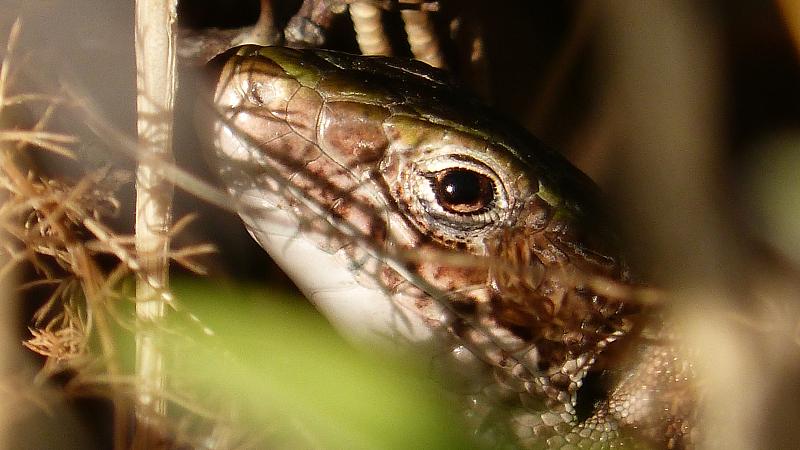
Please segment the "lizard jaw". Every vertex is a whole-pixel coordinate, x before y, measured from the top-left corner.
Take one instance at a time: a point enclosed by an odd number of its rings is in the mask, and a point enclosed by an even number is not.
[[[400,294],[391,292],[377,284],[368,286],[359,278],[358,268],[349,263],[351,256],[346,254],[343,248],[332,253],[321,248],[311,231],[301,231],[301,222],[297,215],[285,208],[277,207],[275,197],[279,194],[259,189],[252,189],[237,193],[240,200],[248,205],[251,212],[241,214],[251,235],[271,256],[283,271],[295,282],[302,292],[329,320],[340,333],[355,344],[373,347],[395,348],[399,345],[432,343],[433,333],[430,323],[414,307],[394,298]]]
[[[394,349],[414,344],[415,348],[433,346],[433,325],[439,321],[439,313],[428,308],[424,311],[416,305],[417,297],[407,296],[375,281],[372,275],[364,273],[363,267],[354,267],[352,252],[357,250],[351,245],[346,248],[328,243],[330,228],[324,224],[322,229],[308,229],[308,208],[287,198],[285,190],[290,182],[281,173],[263,173],[249,183],[231,183],[228,189],[250,234],[265,249],[280,268],[291,278],[301,291],[328,319],[339,332],[354,344],[372,348],[376,346]],[[228,95],[222,115],[213,121],[215,147],[222,157],[233,163],[230,170],[236,171],[235,165],[256,162],[264,166],[275,165],[254,143],[253,139],[239,129],[233,118],[243,124],[251,120],[248,112],[241,110],[243,101],[235,95]]]

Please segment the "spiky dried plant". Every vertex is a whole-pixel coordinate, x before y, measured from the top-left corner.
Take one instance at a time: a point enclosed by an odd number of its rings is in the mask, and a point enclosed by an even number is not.
[[[69,380],[62,391],[67,398],[101,394],[113,401],[116,447],[126,448],[128,415],[137,381],[124,365],[130,356],[121,348],[120,333],[129,335],[137,328],[128,307],[132,304],[131,280],[139,280],[164,299],[171,300],[171,295],[160,282],[146,272],[135,244],[135,236],[115,232],[106,222],[118,213],[120,205],[115,193],[132,178],[130,172],[105,168],[87,171],[74,183],[40,174],[28,155],[37,152],[48,152],[60,158],[74,159],[81,144],[75,136],[49,130],[50,121],[63,107],[82,108],[79,104],[65,96],[15,92],[14,80],[9,76],[21,25],[18,21],[12,30],[0,73],[0,116],[3,120],[0,136],[2,151],[0,162],[0,228],[3,234],[0,280],[8,293],[15,292],[38,304],[29,325],[30,337],[21,344],[45,358],[31,389],[35,392],[57,377],[67,375]],[[196,256],[215,252],[209,243],[169,249],[167,257],[194,273],[204,273],[205,268],[194,260]],[[8,106],[28,108],[38,113],[38,119],[29,128],[21,128],[22,121]],[[191,410],[190,402],[164,388],[152,394],[161,401],[185,402]],[[165,238],[183,232],[196,216],[187,215],[176,222]],[[10,337],[4,344],[12,348],[19,345]],[[18,281],[12,276],[20,273],[25,275]]]

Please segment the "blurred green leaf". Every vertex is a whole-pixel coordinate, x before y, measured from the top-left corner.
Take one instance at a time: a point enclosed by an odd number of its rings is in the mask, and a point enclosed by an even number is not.
[[[444,404],[445,394],[428,379],[421,365],[395,361],[383,355],[365,355],[347,344],[320,318],[278,294],[256,289],[227,289],[205,282],[177,283],[174,290],[184,304],[215,332],[211,345],[196,353],[184,355],[193,379],[203,388],[234,400],[250,413],[249,419],[257,429],[271,427],[279,416],[298,424],[320,448],[375,449],[414,448],[437,449],[470,447],[454,412]]]
[[[796,262],[800,264],[800,133],[796,132],[775,136],[761,146],[754,161],[750,164],[750,201],[757,213],[759,222],[757,232],[767,241]]]

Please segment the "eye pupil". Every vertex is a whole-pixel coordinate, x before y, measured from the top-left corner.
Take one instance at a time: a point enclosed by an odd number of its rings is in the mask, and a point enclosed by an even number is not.
[[[492,181],[486,176],[471,170],[463,169],[453,169],[439,172],[434,180],[437,199],[442,207],[454,213],[470,214],[484,211],[490,204],[493,198],[494,190]]]
[[[439,182],[442,193],[443,200],[450,204],[471,204],[479,200],[482,194],[480,185],[479,176],[473,172],[462,170],[453,170],[446,173]]]

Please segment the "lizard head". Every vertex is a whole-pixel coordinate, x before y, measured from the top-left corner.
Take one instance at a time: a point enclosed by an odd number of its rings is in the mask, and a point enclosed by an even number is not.
[[[442,72],[416,61],[377,57],[360,57],[329,51],[243,46],[219,56],[215,68],[214,113],[204,127],[213,131],[214,163],[250,233],[343,334],[360,343],[409,344],[449,355],[459,367],[472,365],[490,373],[483,381],[502,378],[504,389],[541,400],[538,418],[530,428],[574,421],[577,389],[598,357],[609,344],[636,329],[642,308],[607,287],[629,282],[629,273],[606,227],[595,184],[565,159],[458,88]]]
[[[265,246],[278,229],[269,222],[279,215],[290,215],[281,233],[301,238],[327,254],[339,254],[334,265],[346,267],[359,284],[386,297],[409,297],[390,308],[413,301],[410,316],[398,321],[389,314],[386,318],[395,328],[419,315],[428,326],[443,321],[440,301],[431,300],[437,290],[443,301],[468,309],[490,310],[521,335],[562,333],[547,329],[547,323],[578,319],[575,329],[585,328],[593,299],[589,289],[574,280],[576,269],[619,278],[626,277],[626,270],[610,247],[594,184],[555,152],[484,107],[464,91],[452,86],[444,73],[418,62],[377,57],[365,58],[333,52],[243,46],[223,55],[214,101],[220,112],[212,124],[219,170],[234,197],[256,199],[265,209],[239,208],[255,238]],[[313,301],[336,286],[324,286],[326,279],[306,280],[296,271],[315,271],[307,259],[298,270],[291,270],[292,261],[272,253]],[[611,316],[607,304],[597,318],[598,337],[613,334],[622,324],[599,323]],[[380,258],[394,259],[396,268],[366,261]],[[327,306],[321,307],[337,323],[340,316]],[[350,333],[360,328],[350,321],[343,327]],[[590,346],[598,340],[572,336]],[[379,327],[381,333],[396,334],[399,330]],[[447,263],[439,262],[432,254],[440,255]]]

